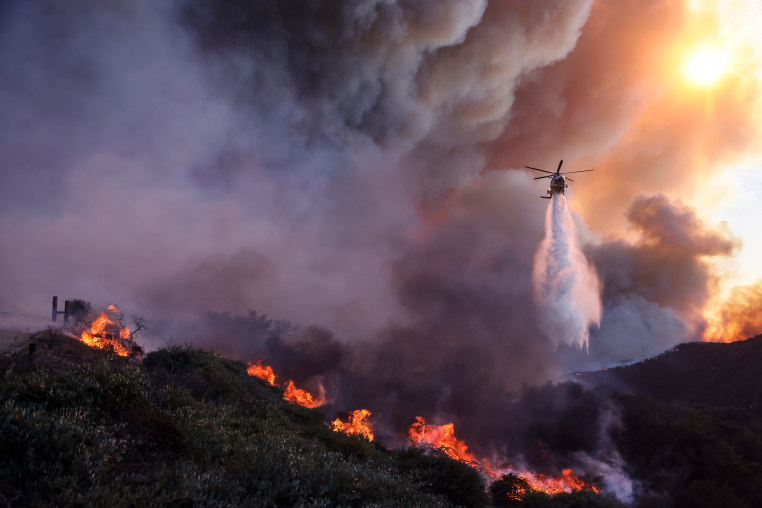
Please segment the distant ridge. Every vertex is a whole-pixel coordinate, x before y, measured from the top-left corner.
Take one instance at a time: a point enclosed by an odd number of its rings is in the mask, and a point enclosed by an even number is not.
[[[630,365],[593,372],[579,373],[576,379],[595,386],[606,386],[641,395],[648,395],[665,400],[732,408],[743,408],[762,420],[762,335],[745,340],[729,343],[696,342],[682,344],[656,357]]]

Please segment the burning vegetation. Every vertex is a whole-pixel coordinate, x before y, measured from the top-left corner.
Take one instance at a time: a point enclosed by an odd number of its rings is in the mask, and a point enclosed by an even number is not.
[[[411,446],[427,447],[433,449],[440,450],[453,459],[470,464],[474,464],[478,462],[472,453],[470,453],[465,442],[456,438],[453,423],[437,426],[427,424],[424,418],[417,415],[415,421],[411,426],[408,432]],[[481,464],[485,470],[489,470],[489,465]]]
[[[318,384],[318,394],[316,395],[297,387],[292,380],[288,380],[283,386],[284,392],[283,399],[289,402],[295,403],[307,408],[316,408],[325,405],[326,401],[325,394],[325,390],[322,384]],[[272,386],[276,386],[276,376],[272,367],[264,364],[260,359],[255,363],[248,363],[247,373],[251,376],[259,377]]]
[[[518,495],[532,491],[540,492],[550,495],[585,490],[600,493],[600,488],[593,484],[585,482],[575,475],[572,469],[563,469],[560,475],[554,475],[534,473],[524,469],[516,469],[510,466],[502,467],[499,471],[491,466],[487,459],[477,459],[474,454],[469,451],[465,441],[458,439],[455,434],[454,423],[449,423],[438,426],[428,424],[423,417],[418,415],[408,431],[411,446],[425,447],[441,451],[449,457],[465,463],[482,471],[494,480],[500,476],[512,475],[520,479],[525,488],[518,488]]]
[[[374,435],[371,424],[368,420],[372,414],[371,411],[364,409],[358,409],[349,413],[349,417],[347,421],[342,421],[339,417],[332,421],[332,427],[334,431],[343,433],[350,436],[355,435],[364,437],[372,442],[374,439]]]
[[[122,322],[122,313],[114,304],[110,305],[95,318],[87,329],[81,331],[79,338],[82,342],[94,348],[112,351],[120,356],[127,357],[141,354],[143,350],[133,341],[133,333]]]
[[[465,441],[456,438],[454,422],[441,425],[431,425],[421,416],[416,416],[415,420],[407,431],[409,446],[439,451],[451,459],[464,463],[492,479],[496,479],[501,475],[511,474],[520,478],[529,491],[540,492],[550,495],[585,490],[597,493],[601,491],[596,485],[586,483],[574,474],[572,469],[565,469],[557,476],[535,473],[525,470],[517,470],[509,466],[498,471],[492,467],[486,458],[477,458],[468,448]],[[349,412],[346,420],[338,417],[331,422],[331,430],[351,436],[360,436],[371,442],[376,438],[369,420],[372,412],[366,409],[360,409]],[[292,379],[283,384],[284,392],[283,399],[307,408],[315,408],[326,404],[324,387],[319,384],[319,394],[316,396],[307,391],[297,388]],[[248,362],[247,374],[262,379],[272,386],[276,386],[276,375],[272,367],[259,360],[255,363]]]
[[[269,384],[274,386],[276,377],[272,367],[263,364],[261,360],[260,360],[255,363],[257,364],[248,363],[248,367],[247,371],[248,375],[258,377],[264,380]]]

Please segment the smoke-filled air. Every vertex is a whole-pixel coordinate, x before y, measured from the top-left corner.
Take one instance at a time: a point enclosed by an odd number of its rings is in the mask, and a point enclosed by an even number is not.
[[[540,329],[555,345],[562,344],[587,349],[590,325],[600,326],[601,311],[600,282],[594,270],[588,263],[578,244],[574,223],[564,194],[554,194],[546,214],[545,235],[536,254],[533,275],[534,291]]]
[[[762,17],[758,0],[718,2],[698,0],[331,0],[77,0],[0,1],[0,329],[31,334],[50,329],[129,359],[186,343],[255,367],[251,380],[324,412],[326,426],[399,450],[416,443],[430,449],[444,439],[492,480],[512,471],[533,479],[589,485],[624,502],[650,498],[663,487],[640,476],[620,429],[634,423],[622,397],[581,387],[587,373],[645,361],[687,343],[734,343],[762,333],[762,237],[758,223],[762,182]],[[545,175],[525,166],[552,169],[563,159],[569,189],[544,200]]]

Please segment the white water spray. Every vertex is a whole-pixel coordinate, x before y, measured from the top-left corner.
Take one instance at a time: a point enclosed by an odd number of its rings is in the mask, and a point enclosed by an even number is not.
[[[564,344],[587,348],[590,324],[600,324],[602,306],[600,292],[600,285],[596,272],[588,263],[577,243],[576,232],[565,196],[561,194],[553,194],[546,216],[546,234],[535,256],[533,276],[535,300],[540,311],[539,326],[542,332],[557,345]]]

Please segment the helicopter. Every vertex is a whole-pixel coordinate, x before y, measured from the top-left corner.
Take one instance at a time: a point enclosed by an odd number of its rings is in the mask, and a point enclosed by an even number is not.
[[[588,172],[593,171],[593,169],[577,171],[573,171],[565,173],[560,172],[564,160],[560,160],[558,167],[555,173],[545,170],[528,166],[523,166],[526,168],[546,173],[549,175],[534,178],[535,180],[540,179],[547,178],[551,179],[550,185],[547,190],[547,195],[539,197],[546,199],[550,199],[555,194],[565,194],[565,190],[568,186],[565,180],[573,181],[572,179],[564,176],[565,174]]]

